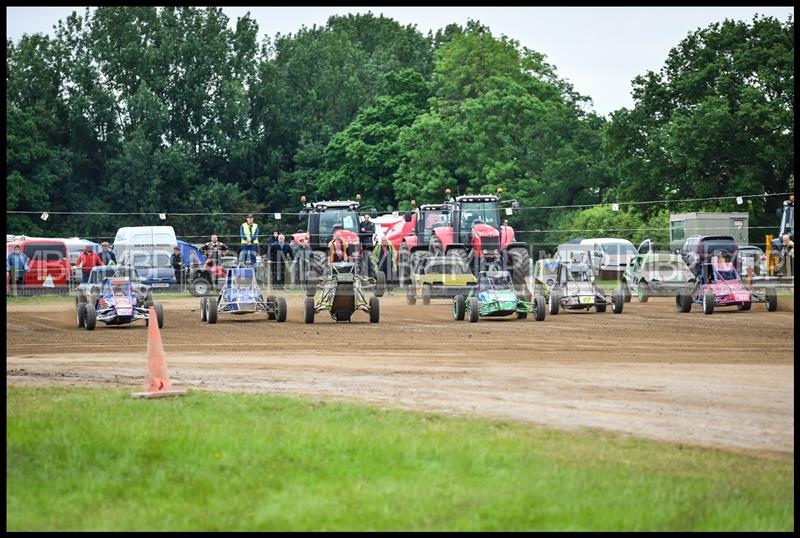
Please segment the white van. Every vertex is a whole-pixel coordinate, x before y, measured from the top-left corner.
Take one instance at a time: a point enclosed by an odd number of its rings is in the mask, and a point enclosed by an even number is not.
[[[140,226],[136,227],[122,227],[117,231],[112,249],[119,264],[134,266],[145,284],[155,287],[166,287],[175,282],[174,270],[170,263],[170,258],[178,244],[175,232],[172,226]]]
[[[630,241],[619,238],[597,238],[581,240],[580,245],[588,250],[591,266],[599,280],[619,280],[626,268],[629,261],[637,256],[637,251]]]

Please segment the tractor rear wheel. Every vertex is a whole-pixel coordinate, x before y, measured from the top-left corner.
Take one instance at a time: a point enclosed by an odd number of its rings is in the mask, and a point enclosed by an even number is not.
[[[212,297],[207,299],[207,322],[210,324],[215,324],[217,321],[218,310],[218,306],[217,299]]]
[[[380,318],[380,305],[379,298],[374,296],[370,298],[369,303],[369,313],[370,323],[378,323]]]
[[[480,312],[479,305],[478,301],[476,297],[471,297],[468,304],[469,321],[473,323],[478,321]]]
[[[518,294],[523,295],[526,288],[526,279],[530,273],[530,256],[527,250],[521,247],[513,247],[507,249],[507,257],[511,270],[512,280],[515,288]]]
[[[315,309],[314,298],[312,297],[306,297],[304,301],[304,313],[305,323],[309,324],[314,322]]]
[[[202,298],[200,302],[200,306],[201,322],[203,322],[207,321],[207,298]]]
[[[432,290],[431,286],[428,284],[423,284],[422,290],[422,294],[423,304],[426,305],[430,305],[431,302]]]
[[[459,321],[463,321],[465,317],[465,301],[464,296],[460,295],[456,295],[453,300],[453,308],[452,306],[454,320]]]
[[[96,323],[96,310],[94,304],[87,304],[85,312],[85,328],[90,331],[95,329]]]
[[[408,305],[414,305],[416,302],[416,290],[414,284],[408,284],[406,291],[406,300]]]
[[[542,295],[536,295],[533,300],[534,304],[534,317],[535,321],[543,321],[546,315],[545,300]]]
[[[284,297],[277,297],[277,311],[275,315],[276,322],[285,322],[287,318],[288,308],[286,300]]]
[[[386,288],[386,274],[382,271],[376,271],[376,279],[374,293],[375,297],[381,297],[384,295]]]
[[[276,296],[274,295],[268,295],[266,299],[266,303],[271,306],[275,304],[276,302]],[[275,320],[276,318],[276,313],[277,312],[273,311],[272,312],[268,312],[267,316],[268,320]]]
[[[419,265],[425,261],[431,255],[429,251],[419,249],[411,253],[409,264],[409,269],[413,275],[418,272]]]
[[[77,328],[84,328],[85,324],[87,303],[83,302],[82,303],[78,303],[77,307],[76,318],[77,324]]]
[[[776,311],[778,304],[778,299],[776,291],[774,289],[770,289],[766,291],[767,310],[770,312]]]

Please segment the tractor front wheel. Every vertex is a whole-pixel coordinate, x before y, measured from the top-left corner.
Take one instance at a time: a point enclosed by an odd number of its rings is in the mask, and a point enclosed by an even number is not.
[[[511,273],[514,286],[518,293],[524,295],[524,291],[526,286],[526,279],[530,273],[530,255],[525,248],[517,247],[507,248],[507,257],[508,261],[511,266]]]

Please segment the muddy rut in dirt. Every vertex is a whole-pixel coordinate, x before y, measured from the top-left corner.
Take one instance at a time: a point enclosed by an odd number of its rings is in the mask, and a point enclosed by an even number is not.
[[[369,402],[394,407],[476,415],[533,422],[563,428],[597,428],[674,442],[793,453],[794,307],[784,300],[778,312],[768,313],[763,305],[754,305],[750,312],[722,309],[707,317],[698,310],[678,315],[671,299],[652,299],[646,304],[627,303],[623,313],[563,313],[540,322],[531,320],[482,320],[476,324],[452,321],[449,303],[408,306],[400,294],[382,298],[380,324],[370,324],[365,313],[355,313],[351,324],[335,324],[323,312],[312,326],[302,322],[302,296],[289,295],[289,319],[282,325],[258,315],[222,316],[216,325],[201,324],[198,299],[165,300],[165,323],[162,334],[169,369],[175,385],[216,390],[270,392]],[[7,307],[7,384],[122,385],[138,390],[143,385],[147,331],[142,323],[119,327],[100,325],[92,332],[76,329],[72,305],[30,305]]]

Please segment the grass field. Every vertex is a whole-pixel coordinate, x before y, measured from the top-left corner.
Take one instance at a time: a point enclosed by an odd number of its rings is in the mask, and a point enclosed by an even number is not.
[[[519,424],[378,409],[374,407],[257,395],[191,392],[183,398],[147,401],[129,399],[131,390],[8,387],[7,392],[7,530],[674,530],[792,530],[794,526],[793,458],[749,455],[666,444],[596,432],[561,432]]]

